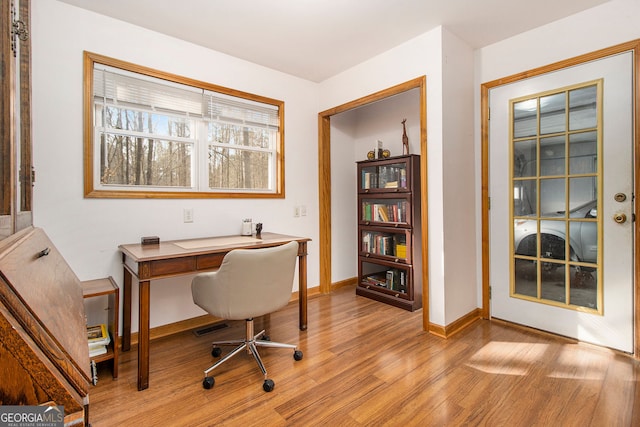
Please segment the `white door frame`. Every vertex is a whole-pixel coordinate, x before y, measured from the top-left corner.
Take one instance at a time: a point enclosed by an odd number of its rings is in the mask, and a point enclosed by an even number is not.
[[[482,297],[482,318],[490,319],[490,309],[489,238],[489,120],[489,91],[493,88],[584,63],[627,51],[634,51],[634,165],[640,166],[640,40],[639,39],[534,69],[481,84],[481,142],[482,164]],[[640,263],[634,261],[634,349],[633,356],[640,359]],[[634,226],[634,249],[636,254],[640,254],[640,227]],[[640,173],[634,173],[634,191],[640,190]],[[640,203],[635,203],[634,213],[636,218],[640,218]]]

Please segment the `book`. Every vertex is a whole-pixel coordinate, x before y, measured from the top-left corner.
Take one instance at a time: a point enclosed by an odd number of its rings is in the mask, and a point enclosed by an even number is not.
[[[388,270],[386,273],[386,287],[391,290],[394,290],[394,281],[395,283],[394,275],[394,271],[392,270]]]
[[[396,257],[401,258],[406,258],[407,254],[407,248],[406,244],[405,244],[400,243],[396,244]]]
[[[389,222],[389,215],[388,210],[386,205],[378,205],[378,211],[379,217],[382,222]]]
[[[362,282],[362,284],[368,284],[383,287],[387,287],[386,277],[386,273],[382,272],[384,273],[376,273],[363,277]]]
[[[107,353],[107,346],[105,345],[101,345],[97,346],[89,346],[89,355],[90,357],[94,357]]]
[[[88,326],[87,329],[87,335],[89,347],[105,346],[110,343],[110,337],[107,328],[106,324],[98,324],[100,325]]]

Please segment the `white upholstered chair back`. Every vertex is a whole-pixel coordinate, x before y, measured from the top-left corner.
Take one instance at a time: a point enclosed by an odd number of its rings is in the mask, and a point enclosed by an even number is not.
[[[261,316],[275,311],[287,305],[291,297],[298,249],[298,243],[294,241],[276,247],[253,249],[237,249],[230,252],[225,256],[218,271],[198,274],[192,281],[192,294],[194,303],[214,316],[230,320],[241,320]]]

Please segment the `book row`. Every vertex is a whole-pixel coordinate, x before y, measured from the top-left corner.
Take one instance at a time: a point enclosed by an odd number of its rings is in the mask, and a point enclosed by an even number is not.
[[[383,272],[376,273],[363,277],[362,282],[363,285],[372,285],[395,291],[402,293],[406,293],[407,287],[406,289],[407,277],[406,278],[407,271],[396,269],[390,269]]]
[[[407,200],[399,200],[394,202],[380,203],[376,202],[364,201],[362,203],[362,219],[366,221],[389,222],[407,222]]]
[[[363,232],[362,237],[362,251],[364,252],[381,255],[391,256],[401,258],[406,258],[407,250],[406,240],[404,235],[396,234],[391,234],[376,232]]]
[[[365,189],[378,188],[407,188],[407,183],[406,168],[402,166],[401,167],[395,166],[379,166],[376,172],[363,171],[362,176],[361,188]]]

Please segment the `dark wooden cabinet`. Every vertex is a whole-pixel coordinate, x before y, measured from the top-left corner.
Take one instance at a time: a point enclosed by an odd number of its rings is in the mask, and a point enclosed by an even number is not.
[[[35,175],[32,166],[31,121],[30,103],[31,95],[31,50],[29,34],[30,30],[30,0],[2,0],[0,8],[0,26],[3,30],[0,36],[0,163],[0,238],[4,238],[32,225],[32,187]]]
[[[357,162],[358,220],[358,285],[356,289],[357,294],[412,311],[422,307],[421,250],[420,162],[418,155],[406,155],[386,159],[361,161]]]
[[[88,398],[90,366],[82,291],[79,280],[41,228],[29,227],[0,242],[0,403],[4,405],[38,405],[50,403],[64,406],[65,425],[88,425]]]

